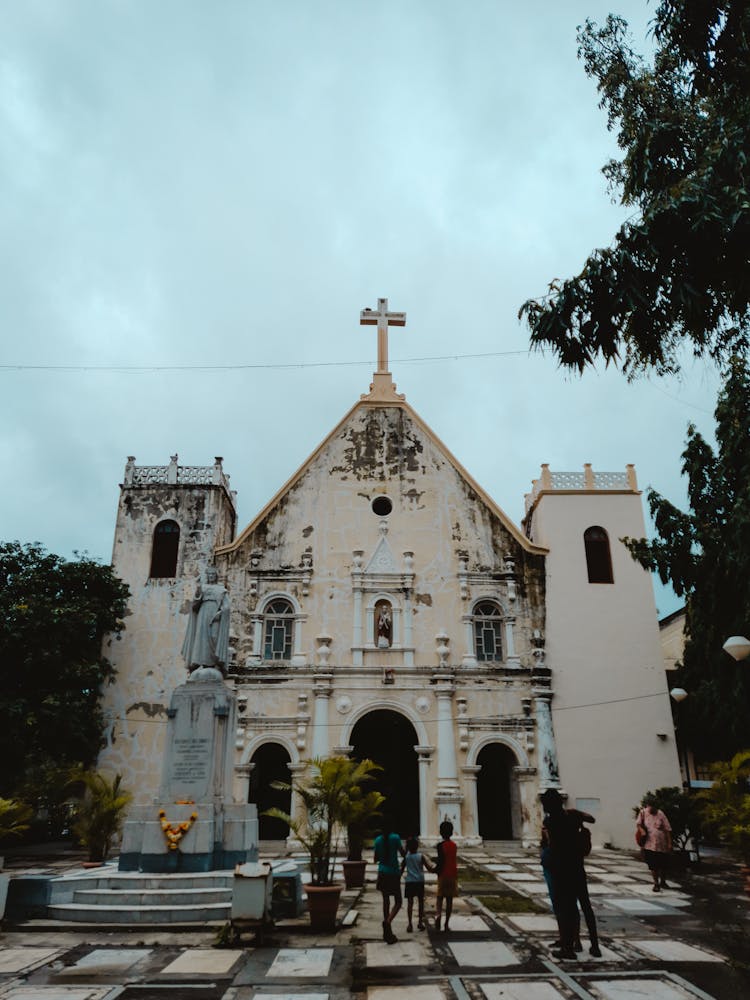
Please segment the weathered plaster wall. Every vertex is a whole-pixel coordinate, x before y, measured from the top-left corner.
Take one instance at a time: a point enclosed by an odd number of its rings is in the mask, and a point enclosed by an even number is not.
[[[118,670],[115,683],[104,688],[103,705],[107,720],[106,745],[100,757],[99,767],[122,775],[125,787],[134,793],[136,804],[149,802],[158,789],[167,711],[172,690],[185,680],[185,668],[180,653],[186,625],[186,616],[199,573],[211,560],[216,543],[230,541],[234,514],[226,493],[220,486],[184,487],[162,484],[148,487],[122,486],[119,502],[113,552],[113,569],[131,588],[125,631],[120,638],[108,641],[104,651]],[[149,579],[153,531],[159,521],[172,518],[181,526],[176,578],[172,579]]]

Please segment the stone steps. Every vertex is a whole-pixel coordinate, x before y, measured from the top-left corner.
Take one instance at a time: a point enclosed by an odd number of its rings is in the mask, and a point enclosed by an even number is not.
[[[51,881],[49,902],[46,908],[46,917],[51,920],[95,925],[116,924],[148,925],[200,924],[228,921],[231,915],[233,873],[229,871],[205,873],[164,874],[123,873],[111,870],[67,875]]]
[[[72,901],[77,904],[85,904],[91,906],[119,907],[130,906],[146,907],[156,905],[169,905],[173,906],[217,903],[230,904],[232,896],[231,887],[200,888],[136,888],[132,889],[109,887],[103,888],[74,890]]]
[[[229,921],[231,913],[231,899],[223,903],[206,903],[174,905],[145,905],[141,906],[121,905],[98,906],[85,903],[68,903],[52,904],[47,907],[47,917],[52,920],[95,925],[101,924],[152,925],[196,923],[201,924],[218,921]]]

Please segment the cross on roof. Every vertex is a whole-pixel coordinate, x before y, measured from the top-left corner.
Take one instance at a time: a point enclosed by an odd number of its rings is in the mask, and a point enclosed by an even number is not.
[[[367,309],[362,310],[360,316],[360,325],[376,325],[378,329],[378,350],[377,373],[388,373],[388,326],[406,326],[406,314],[402,312],[388,312],[388,298],[379,298],[377,310]]]

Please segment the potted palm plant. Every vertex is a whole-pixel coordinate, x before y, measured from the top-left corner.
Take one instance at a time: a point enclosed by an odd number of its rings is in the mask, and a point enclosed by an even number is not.
[[[120,832],[125,816],[125,811],[133,796],[122,789],[120,774],[111,779],[96,771],[75,770],[71,776],[71,785],[75,791],[75,811],[72,831],[88,852],[88,866],[99,865],[108,859],[114,838]]]
[[[311,927],[320,931],[335,930],[336,916],[342,885],[334,880],[335,860],[344,826],[352,813],[351,802],[361,783],[375,766],[372,761],[357,762],[345,756],[334,756],[329,758],[314,758],[308,761],[306,774],[290,784],[274,781],[273,787],[286,790],[290,788],[299,798],[304,808],[303,816],[292,816],[275,807],[267,810],[263,814],[280,819],[286,823],[308,853],[311,879],[306,888]]]
[[[363,887],[367,862],[362,857],[365,840],[370,835],[372,819],[380,815],[380,808],[386,798],[376,789],[364,790],[363,784],[374,779],[374,772],[383,769],[366,758],[352,772],[353,783],[344,820],[347,831],[347,858],[342,865],[346,889]]]

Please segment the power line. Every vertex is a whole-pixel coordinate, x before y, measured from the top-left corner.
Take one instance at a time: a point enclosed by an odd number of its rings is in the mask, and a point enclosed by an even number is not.
[[[336,361],[269,363],[244,363],[222,364],[196,363],[183,364],[169,363],[156,365],[74,364],[0,364],[0,371],[38,371],[63,372],[119,373],[192,372],[259,370],[285,370],[336,367],[372,366],[373,359],[354,361]],[[512,351],[487,352],[471,354],[456,354],[399,359],[392,359],[391,363],[396,365],[459,360],[528,355],[530,350],[515,350]]]
[[[553,705],[551,709],[552,713],[570,710],[595,708],[606,705],[618,704],[652,698],[667,698],[666,690],[647,694],[557,707]],[[159,719],[150,717],[139,719],[110,715],[107,719],[107,726],[118,722],[131,725],[153,724],[162,725],[167,725],[167,718]],[[500,713],[489,717],[495,720],[512,719],[518,718],[518,714]],[[339,729],[343,723],[339,722],[332,723],[328,722],[320,724],[320,728],[329,729]],[[435,723],[439,721],[438,716],[421,716],[419,721],[423,723]],[[248,725],[255,717],[250,714],[239,717],[248,719]],[[269,716],[257,717],[265,723],[269,722]],[[309,723],[312,727],[317,725],[311,717]],[[286,716],[282,721],[289,721],[293,716]],[[240,685],[243,678],[238,678]],[[378,710],[376,705],[372,710]],[[397,710],[390,709],[398,714]]]

